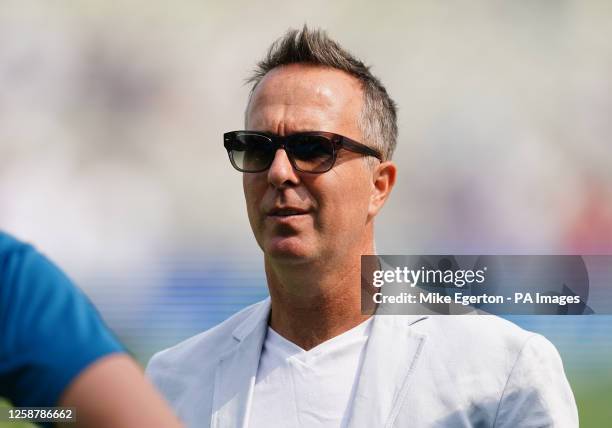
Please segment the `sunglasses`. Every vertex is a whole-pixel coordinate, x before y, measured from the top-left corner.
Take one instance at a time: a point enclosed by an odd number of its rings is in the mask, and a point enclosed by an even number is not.
[[[368,156],[372,156],[382,161],[382,155],[377,151],[365,145],[338,134],[320,131],[295,133],[287,136],[280,136],[272,133],[253,131],[233,131],[224,134],[224,146],[228,152],[231,163],[236,170],[249,173],[263,172],[270,167],[275,157],[277,150],[281,148],[285,150],[292,166],[297,171],[309,173],[323,173],[331,170],[336,161],[338,151],[343,149]]]

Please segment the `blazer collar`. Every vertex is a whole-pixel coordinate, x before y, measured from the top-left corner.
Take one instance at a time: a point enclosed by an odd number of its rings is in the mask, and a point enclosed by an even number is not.
[[[427,318],[426,316],[376,315],[370,336],[368,341],[349,420],[348,428],[375,427],[392,427],[399,411],[404,403],[410,384],[411,376],[417,368],[417,364],[425,343],[426,336],[414,330],[411,325]]]
[[[391,427],[408,391],[408,386],[425,342],[425,336],[408,327],[428,317],[423,316],[378,315],[374,317],[370,337],[368,341],[349,420],[349,428],[372,427]],[[267,330],[270,307],[270,297],[262,302],[232,332],[234,343],[230,350],[221,356],[215,375],[213,410],[211,428],[233,428],[246,426],[260,357]]]
[[[232,335],[234,342],[230,350],[222,355],[216,369],[213,402],[213,410],[211,424],[211,428],[228,428],[245,427],[248,420],[248,413],[262,348],[266,334],[270,309],[270,299],[268,298],[257,306],[249,316],[239,324],[237,328],[233,330]]]

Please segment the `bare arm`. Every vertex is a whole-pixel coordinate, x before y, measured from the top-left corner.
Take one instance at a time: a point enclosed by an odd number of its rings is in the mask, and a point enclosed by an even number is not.
[[[165,401],[144,376],[140,367],[128,356],[124,354],[111,354],[95,362],[85,369],[68,387],[64,392],[58,405],[76,408],[76,424],[61,425],[66,427],[111,428],[127,428],[140,427],[159,428],[177,428],[182,426]]]

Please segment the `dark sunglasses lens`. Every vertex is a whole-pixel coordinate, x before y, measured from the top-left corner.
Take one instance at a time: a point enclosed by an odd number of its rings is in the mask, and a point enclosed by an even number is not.
[[[323,172],[329,170],[333,164],[334,152],[334,147],[332,142],[325,136],[311,135],[296,135],[288,145],[288,149],[292,155],[297,168],[303,171],[314,172]]]
[[[247,172],[256,172],[264,170],[268,168],[275,155],[276,147],[268,137],[256,134],[236,134],[230,145],[232,159],[236,167],[242,171]]]

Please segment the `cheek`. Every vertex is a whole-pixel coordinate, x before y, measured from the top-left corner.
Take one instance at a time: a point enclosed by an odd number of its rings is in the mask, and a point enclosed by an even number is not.
[[[249,218],[252,222],[253,218],[258,215],[260,202],[263,195],[260,190],[260,186],[261,187],[255,177],[245,174],[243,177],[243,190],[245,198]]]
[[[319,192],[318,197],[321,209],[319,221],[321,229],[328,229],[333,233],[340,233],[351,230],[353,234],[357,228],[358,229],[364,226],[367,220],[368,214],[370,194],[368,190],[368,182],[364,180],[345,180],[343,185],[326,186],[327,191],[323,191]]]

